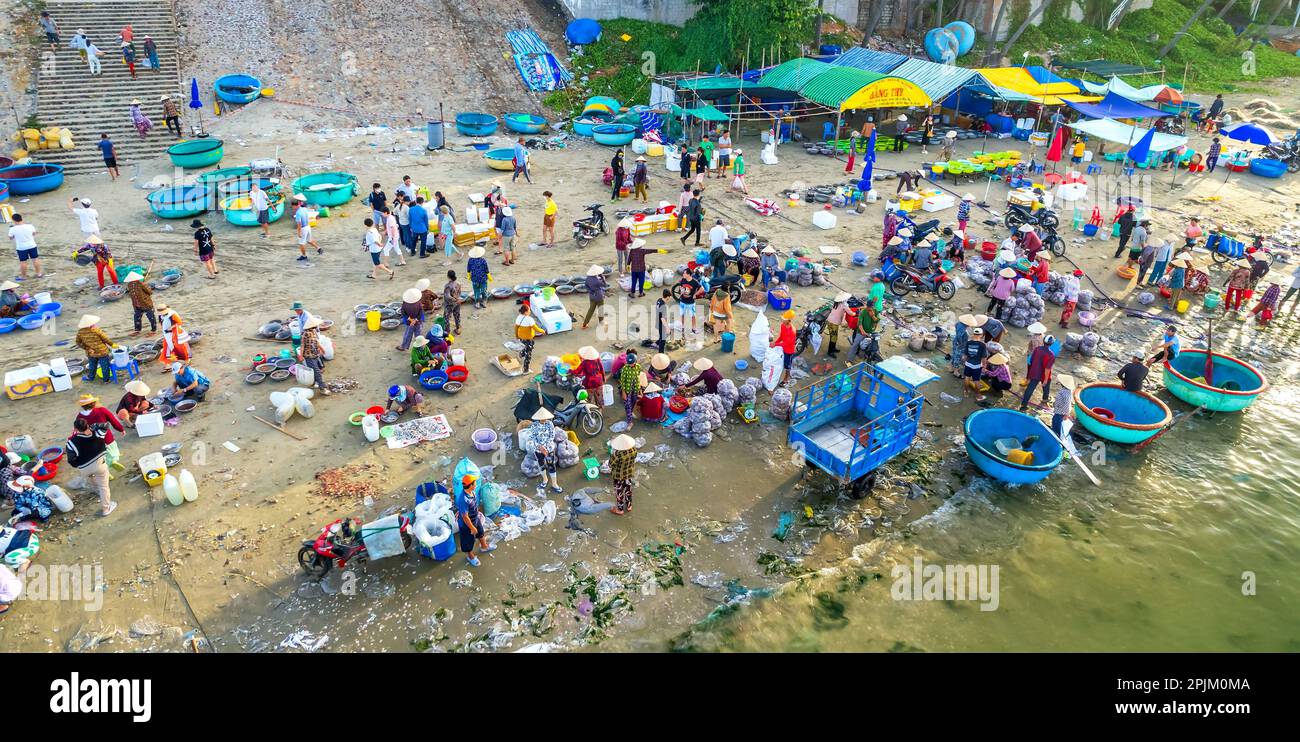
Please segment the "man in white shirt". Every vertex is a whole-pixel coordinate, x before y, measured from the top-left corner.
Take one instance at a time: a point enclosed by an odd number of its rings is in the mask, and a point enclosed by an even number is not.
[[[398,220],[390,208],[384,207],[381,211],[385,219],[384,224],[386,241],[381,254],[395,256],[401,259],[399,265],[405,266],[407,262],[400,241],[400,230]]]
[[[728,242],[728,233],[722,219],[717,219],[714,227],[710,229],[709,233],[710,247],[712,249],[721,247]]]
[[[382,262],[381,257],[383,249],[383,242],[372,218],[367,218],[363,221],[367,229],[363,239],[363,250],[368,251],[372,264],[372,268],[367,278],[376,279],[378,269],[382,269],[389,273],[391,281],[395,275],[389,267]]]
[[[403,183],[394,189],[397,194],[405,195],[408,198],[413,201],[416,196],[417,187],[413,183],[411,177],[408,175],[403,177]]]
[[[92,201],[87,198],[80,199],[73,197],[70,202],[70,208],[79,221],[83,238],[88,238],[92,235],[102,237],[98,221],[98,211],[91,207]]]
[[[36,231],[35,227],[24,222],[21,214],[14,213],[12,217],[13,223],[8,232],[10,239],[14,241],[20,266],[20,274],[14,280],[21,282],[27,279],[27,265],[30,260],[36,272],[35,278],[43,278],[44,276],[34,235]]]
[[[397,201],[395,212],[398,221],[400,244],[409,251],[414,256],[413,244],[411,240],[410,219],[409,215],[410,207],[410,203],[414,200],[404,197],[399,197]]]
[[[257,221],[261,228],[261,237],[266,239],[269,235],[269,197],[265,191],[261,189],[257,181],[253,181],[249,195],[252,205],[252,209],[257,215]]]
[[[295,194],[294,199],[294,213],[293,217],[298,238],[298,245],[300,254],[296,260],[301,261],[308,261],[307,252],[308,244],[316,248],[317,254],[323,254],[323,250],[312,236],[311,220],[315,214],[308,206],[304,194]]]

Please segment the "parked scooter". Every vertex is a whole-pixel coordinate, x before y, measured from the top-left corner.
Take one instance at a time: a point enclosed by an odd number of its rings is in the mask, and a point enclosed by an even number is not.
[[[895,265],[900,272],[889,284],[890,291],[897,296],[904,296],[912,291],[933,292],[946,301],[952,299],[956,292],[956,287],[947,273],[940,268],[939,274],[932,277],[909,265]]]
[[[335,566],[343,570],[350,561],[365,562],[369,556],[361,534],[361,520],[345,518],[334,521],[325,527],[315,540],[303,541],[297,556],[299,566],[313,578],[322,578]],[[399,516],[402,545],[408,549],[412,542],[411,530],[412,514],[403,511]]]
[[[573,238],[579,247],[585,247],[593,240],[602,234],[607,233],[607,227],[601,204],[595,203],[584,208],[590,214],[573,222]]]

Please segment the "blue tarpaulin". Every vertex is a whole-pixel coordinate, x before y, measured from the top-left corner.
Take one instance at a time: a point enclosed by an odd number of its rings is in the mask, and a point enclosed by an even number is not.
[[[1096,119],[1155,118],[1169,116],[1173,114],[1141,105],[1111,91],[1106,93],[1103,99],[1095,103],[1080,103],[1065,101],[1068,106],[1090,118]]]
[[[593,43],[600,38],[602,30],[601,25],[596,20],[588,18],[580,18],[568,23],[565,34],[567,39],[571,44],[581,45]]]

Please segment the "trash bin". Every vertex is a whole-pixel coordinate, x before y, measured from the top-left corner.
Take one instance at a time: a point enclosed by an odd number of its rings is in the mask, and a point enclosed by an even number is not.
[[[444,146],[444,122],[440,121],[429,121],[427,124],[427,150],[434,150],[442,149]]]
[[[732,353],[736,337],[734,333],[728,332],[723,332],[721,335],[721,352],[726,353]]]

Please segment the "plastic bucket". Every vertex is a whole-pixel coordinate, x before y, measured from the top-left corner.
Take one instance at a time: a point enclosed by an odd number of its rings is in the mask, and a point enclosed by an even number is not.
[[[1096,235],[1098,231],[1098,226],[1094,224],[1085,224],[1083,227],[1083,231],[1084,235],[1088,237],[1092,237]]]
[[[370,310],[366,312],[366,323],[368,331],[379,331],[381,324],[381,313],[376,310]]]
[[[1214,309],[1218,307],[1222,297],[1216,292],[1206,293],[1204,298],[1203,305],[1205,309]]]
[[[734,345],[736,337],[734,333],[728,332],[723,332],[721,335],[721,351],[724,353],[729,353],[733,352]]]
[[[480,428],[472,432],[472,439],[475,449],[481,452],[488,452],[494,450],[497,444],[498,435],[495,430],[488,428]]]

